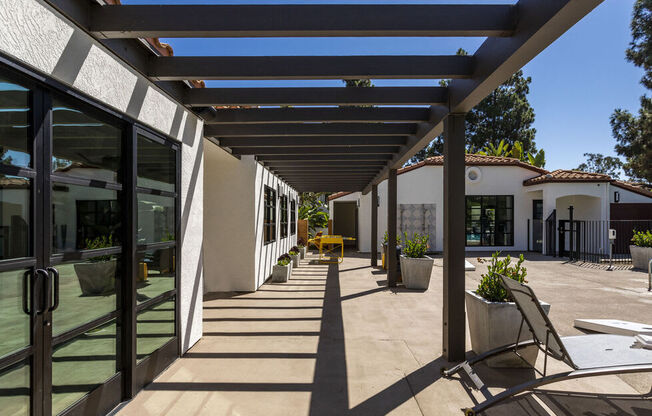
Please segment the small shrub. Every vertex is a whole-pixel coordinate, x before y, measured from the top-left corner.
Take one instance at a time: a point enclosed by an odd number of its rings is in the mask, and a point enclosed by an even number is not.
[[[634,230],[634,234],[631,240],[631,243],[636,246],[643,247],[652,247],[652,231],[648,230],[644,232],[642,231],[638,231]]]
[[[306,245],[306,243],[304,239],[303,238],[299,238],[297,241],[297,246],[300,248],[304,248]]]
[[[291,248],[288,253],[290,255],[298,255],[300,251],[298,247],[296,246],[295,246]]]
[[[277,261],[277,265],[282,266],[286,266],[292,262],[292,260],[290,256],[287,253],[280,256]]]
[[[408,238],[407,231],[404,235],[404,244],[402,250],[402,254],[410,258],[423,258],[428,248],[428,243],[429,235],[422,235],[418,233],[414,233],[411,239]]]
[[[383,245],[387,245],[388,241],[388,233],[389,232],[385,231],[382,243]],[[396,238],[396,246],[401,245],[401,238],[399,233],[397,233]]]
[[[527,269],[521,265],[525,261],[522,253],[518,260],[515,265],[511,265],[511,257],[508,255],[504,260],[497,259],[501,252],[495,252],[492,256],[491,263],[487,266],[488,270],[486,274],[481,275],[482,279],[477,289],[476,293],[488,301],[493,302],[506,302],[510,301],[507,292],[501,285],[499,276],[503,275],[520,283],[528,282],[525,279],[527,273]]]
[[[85,249],[92,250],[113,247],[113,239],[112,235],[102,235],[92,240],[90,239],[85,239]],[[112,258],[111,254],[89,258],[89,262],[99,262],[108,261]]]

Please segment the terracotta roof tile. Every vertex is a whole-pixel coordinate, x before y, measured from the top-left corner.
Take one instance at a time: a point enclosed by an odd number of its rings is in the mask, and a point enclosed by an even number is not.
[[[523,182],[524,186],[527,186],[545,183],[578,182],[609,182],[612,180],[610,176],[603,174],[570,170],[563,170],[559,169],[552,172],[546,173],[536,177],[528,179]]]
[[[328,201],[334,200],[353,193],[354,192],[340,192],[332,194],[328,197]]]
[[[622,181],[618,180],[612,180],[611,183],[614,186],[645,196],[652,198],[652,191],[647,189],[642,186]]]
[[[531,170],[540,173],[548,173],[545,169],[537,167],[521,161],[515,158],[508,157],[490,156],[474,154],[465,154],[465,166],[515,166]],[[413,165],[407,166],[398,170],[398,175],[424,166],[443,166],[444,156],[435,156],[426,159],[423,161]]]

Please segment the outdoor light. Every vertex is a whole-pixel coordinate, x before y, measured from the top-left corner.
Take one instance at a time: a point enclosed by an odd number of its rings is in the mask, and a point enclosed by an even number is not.
[[[377,207],[380,207],[380,195],[378,195],[377,198]]]
[[[620,199],[620,195],[619,191],[615,191],[614,194],[614,202],[618,203]]]

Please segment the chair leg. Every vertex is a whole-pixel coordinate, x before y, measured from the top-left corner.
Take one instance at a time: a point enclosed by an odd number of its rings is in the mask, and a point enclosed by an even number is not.
[[[513,344],[497,348],[476,356],[449,369],[444,368],[443,366],[440,370],[443,377],[449,377],[455,374],[461,370],[466,365],[471,366],[493,356],[497,355],[514,350],[515,347],[522,348],[527,347],[532,345],[536,345],[535,341],[531,340],[515,344]]]

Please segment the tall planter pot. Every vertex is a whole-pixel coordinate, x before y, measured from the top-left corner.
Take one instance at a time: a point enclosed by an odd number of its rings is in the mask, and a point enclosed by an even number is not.
[[[300,253],[299,251],[300,257],[300,259],[305,259],[307,250],[307,247],[300,247]]]
[[[298,268],[299,266],[299,264],[300,254],[292,255],[291,253],[290,256],[292,260],[292,268]]]
[[[115,291],[116,259],[112,259],[107,261],[80,263],[74,265],[74,269],[78,279],[82,295],[89,296],[106,294]]]
[[[631,254],[633,267],[637,269],[641,269],[647,271],[650,259],[652,259],[652,247],[643,247],[632,245],[630,245],[630,252]]]
[[[400,260],[402,278],[404,286],[409,289],[422,290],[427,290],[429,286],[434,260],[427,256],[420,258],[411,258],[401,255]]]
[[[490,302],[478,295],[473,291],[467,290],[465,294],[472,349],[478,355],[496,348],[515,343],[522,320],[522,315],[513,302]],[[528,367],[521,359],[511,352],[485,360],[489,367]],[[536,363],[538,349],[535,345],[520,350],[520,354],[530,363]],[[531,339],[531,334],[525,322],[518,341],[525,341]],[[539,302],[547,315],[550,309],[550,304],[543,302]]]
[[[273,266],[272,275],[272,282],[278,283],[282,283],[286,282],[290,279],[292,266],[289,264],[285,266],[275,265]]]

